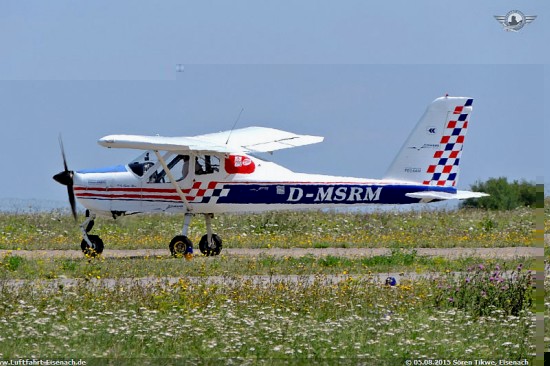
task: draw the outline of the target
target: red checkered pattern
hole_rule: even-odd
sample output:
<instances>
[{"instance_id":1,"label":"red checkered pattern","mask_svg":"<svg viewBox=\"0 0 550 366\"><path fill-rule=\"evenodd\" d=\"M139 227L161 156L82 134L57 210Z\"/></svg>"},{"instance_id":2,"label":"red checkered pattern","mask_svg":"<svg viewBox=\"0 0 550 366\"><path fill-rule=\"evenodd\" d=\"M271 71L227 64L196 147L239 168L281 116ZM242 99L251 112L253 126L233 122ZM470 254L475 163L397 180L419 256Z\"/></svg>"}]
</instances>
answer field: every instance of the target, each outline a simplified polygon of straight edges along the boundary
<instances>
[{"instance_id":1,"label":"red checkered pattern","mask_svg":"<svg viewBox=\"0 0 550 366\"><path fill-rule=\"evenodd\" d=\"M229 189L223 187L225 183L211 182L194 182L192 188L183 190L184 194L186 194L186 198L189 202L198 203L209 203L212 199L217 201L217 197L224 197L228 195Z\"/></svg>"},{"instance_id":2,"label":"red checkered pattern","mask_svg":"<svg viewBox=\"0 0 550 366\"><path fill-rule=\"evenodd\" d=\"M459 170L459 164L465 135L467 131L468 123L468 118L471 111L471 102L467 102L465 106L456 106L450 118L445 127L440 143L440 148L434 154L433 159L433 163L429 165L426 172L432 174L429 180L422 181L425 185L448 186L455 186Z\"/></svg>"}]
</instances>

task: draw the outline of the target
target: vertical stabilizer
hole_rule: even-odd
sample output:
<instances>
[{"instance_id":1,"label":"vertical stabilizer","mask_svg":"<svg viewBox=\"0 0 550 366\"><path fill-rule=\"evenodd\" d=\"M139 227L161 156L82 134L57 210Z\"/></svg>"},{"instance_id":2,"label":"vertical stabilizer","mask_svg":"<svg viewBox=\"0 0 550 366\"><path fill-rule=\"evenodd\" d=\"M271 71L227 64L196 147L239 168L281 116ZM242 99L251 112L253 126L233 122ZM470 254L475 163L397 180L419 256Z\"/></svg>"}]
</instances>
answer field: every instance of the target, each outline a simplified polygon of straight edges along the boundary
<instances>
[{"instance_id":1,"label":"vertical stabilizer","mask_svg":"<svg viewBox=\"0 0 550 366\"><path fill-rule=\"evenodd\" d=\"M450 97L446 96L437 99L432 102L406 141L385 175L384 179L388 179L413 182L421 184L448 187L455 187L458 179L460 161L464 140L468 127L468 122L472 109L473 99L465 97Z\"/></svg>"}]
</instances>

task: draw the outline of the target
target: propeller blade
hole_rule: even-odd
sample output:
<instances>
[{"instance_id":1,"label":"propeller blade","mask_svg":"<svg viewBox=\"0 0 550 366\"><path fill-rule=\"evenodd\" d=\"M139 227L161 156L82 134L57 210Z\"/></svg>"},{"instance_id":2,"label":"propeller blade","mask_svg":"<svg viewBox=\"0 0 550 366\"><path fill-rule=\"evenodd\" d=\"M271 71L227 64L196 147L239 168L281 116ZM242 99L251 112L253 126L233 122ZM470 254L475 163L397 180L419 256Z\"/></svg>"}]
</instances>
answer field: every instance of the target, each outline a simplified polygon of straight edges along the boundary
<instances>
[{"instance_id":1,"label":"propeller blade","mask_svg":"<svg viewBox=\"0 0 550 366\"><path fill-rule=\"evenodd\" d=\"M76 206L75 197L72 183L71 185L68 185L67 188L69 198L69 202L71 207L71 210L74 220L77 221L77 217Z\"/></svg>"},{"instance_id":2,"label":"propeller blade","mask_svg":"<svg viewBox=\"0 0 550 366\"><path fill-rule=\"evenodd\" d=\"M60 133L59 138L59 143L62 155L64 167L64 171L68 171L68 167L67 165L66 158L64 150L64 148L62 138Z\"/></svg>"},{"instance_id":3,"label":"propeller blade","mask_svg":"<svg viewBox=\"0 0 550 366\"><path fill-rule=\"evenodd\" d=\"M76 221L77 219L76 204L74 192L73 187L73 178L74 172L69 170L65 154L64 149L62 138L60 133L59 138L59 143L63 160L64 169L65 170L53 176L53 179L57 182L63 185L66 185L70 204L71 208L72 215Z\"/></svg>"}]
</instances>

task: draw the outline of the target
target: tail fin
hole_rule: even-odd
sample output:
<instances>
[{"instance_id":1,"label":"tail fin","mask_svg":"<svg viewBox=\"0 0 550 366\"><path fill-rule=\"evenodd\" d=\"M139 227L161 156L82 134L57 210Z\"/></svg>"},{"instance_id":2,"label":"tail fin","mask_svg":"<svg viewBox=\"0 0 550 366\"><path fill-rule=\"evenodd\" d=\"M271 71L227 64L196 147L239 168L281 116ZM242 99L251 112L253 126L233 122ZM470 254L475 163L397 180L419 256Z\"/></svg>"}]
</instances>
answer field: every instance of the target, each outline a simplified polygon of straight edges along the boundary
<instances>
[{"instance_id":1,"label":"tail fin","mask_svg":"<svg viewBox=\"0 0 550 366\"><path fill-rule=\"evenodd\" d=\"M457 182L459 171L459 165L465 136L468 126L468 119L471 112L473 99L464 97L446 97L437 98L432 102L408 138L385 175L384 179L388 179L415 182L426 185L449 187L454 187Z\"/></svg>"}]
</instances>

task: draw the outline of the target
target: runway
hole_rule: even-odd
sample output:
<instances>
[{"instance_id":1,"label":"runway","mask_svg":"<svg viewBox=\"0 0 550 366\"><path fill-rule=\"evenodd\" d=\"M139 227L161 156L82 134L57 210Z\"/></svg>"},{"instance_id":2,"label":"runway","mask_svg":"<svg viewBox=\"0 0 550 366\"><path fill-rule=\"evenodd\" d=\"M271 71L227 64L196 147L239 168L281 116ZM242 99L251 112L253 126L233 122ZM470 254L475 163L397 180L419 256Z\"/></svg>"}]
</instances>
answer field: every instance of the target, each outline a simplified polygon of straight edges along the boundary
<instances>
[{"instance_id":1,"label":"runway","mask_svg":"<svg viewBox=\"0 0 550 366\"><path fill-rule=\"evenodd\" d=\"M88 287L110 289L135 286L141 287L158 286L166 288L176 285L182 280L191 285L196 284L213 284L234 286L247 281L255 285L269 285L281 283L305 286L316 283L329 284L335 284L351 278L355 281L365 281L383 284L388 277L394 277L398 285L407 280L414 281L425 278L433 278L436 274L428 272L424 273L408 272L404 273L388 272L365 275L253 275L158 277L89 279L60 278L48 280L10 280L0 281L0 286L7 286L11 288L18 288L28 286L54 290L62 286L66 288L85 284ZM222 250L222 255L227 258L236 257L249 257L253 258L270 257L295 257L312 256L316 257L331 256L354 258L374 256L390 255L392 250L384 248L289 248L253 249L230 248ZM458 259L464 257L475 257L485 259L515 259L543 256L543 248L523 247L509 247L505 248L419 248L415 249L420 256L443 257L451 259ZM12 251L0 250L0 258L9 254L31 259L43 259L47 258L58 259L68 258L73 259L83 258L82 252L78 250L18 250ZM168 250L160 249L139 249L135 250L105 250L103 255L106 259L160 257L169 257Z\"/></svg>"},{"instance_id":2,"label":"runway","mask_svg":"<svg viewBox=\"0 0 550 366\"><path fill-rule=\"evenodd\" d=\"M229 257L295 257L311 256L318 257L331 256L352 258L357 257L367 257L387 255L391 255L391 249L385 248L275 248L266 249L223 248L221 255ZM421 256L440 257L451 259L458 259L464 257L473 257L485 259L495 258L500 259L508 259L543 256L544 252L543 248L535 247L506 247L502 248L423 248L405 249L406 251L415 250L417 255ZM0 257L10 254L30 259L45 258L82 258L84 254L79 250L0 250ZM127 250L105 249L102 255L106 258L128 258L169 256L169 249L143 249ZM194 254L201 255L197 247Z\"/></svg>"}]
</instances>

